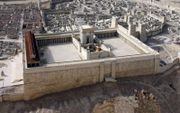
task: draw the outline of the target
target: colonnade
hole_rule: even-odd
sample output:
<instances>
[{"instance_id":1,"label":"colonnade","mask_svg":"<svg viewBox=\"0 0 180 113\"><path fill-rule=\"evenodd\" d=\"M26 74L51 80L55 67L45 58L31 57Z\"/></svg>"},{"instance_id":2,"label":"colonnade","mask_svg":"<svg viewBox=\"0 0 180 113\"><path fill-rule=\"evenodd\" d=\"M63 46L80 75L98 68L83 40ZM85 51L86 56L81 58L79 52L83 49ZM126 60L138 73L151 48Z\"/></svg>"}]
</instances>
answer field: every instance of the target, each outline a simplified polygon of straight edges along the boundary
<instances>
[{"instance_id":1,"label":"colonnade","mask_svg":"<svg viewBox=\"0 0 180 113\"><path fill-rule=\"evenodd\" d=\"M117 32L113 32L109 33L103 33L95 34L99 39L104 38L116 37L118 35Z\"/></svg>"},{"instance_id":2,"label":"colonnade","mask_svg":"<svg viewBox=\"0 0 180 113\"><path fill-rule=\"evenodd\" d=\"M49 39L37 40L38 46L43 46L55 44L64 43L72 42L72 38L70 37L66 37L64 38L57 38Z\"/></svg>"}]
</instances>

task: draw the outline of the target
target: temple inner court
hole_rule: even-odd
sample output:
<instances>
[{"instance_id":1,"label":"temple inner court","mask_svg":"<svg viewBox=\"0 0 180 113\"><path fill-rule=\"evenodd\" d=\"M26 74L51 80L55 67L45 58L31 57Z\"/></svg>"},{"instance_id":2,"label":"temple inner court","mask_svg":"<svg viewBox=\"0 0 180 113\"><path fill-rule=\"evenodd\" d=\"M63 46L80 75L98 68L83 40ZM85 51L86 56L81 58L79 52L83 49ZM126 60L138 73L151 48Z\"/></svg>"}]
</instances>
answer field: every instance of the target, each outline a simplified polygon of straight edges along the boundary
<instances>
[{"instance_id":1,"label":"temple inner court","mask_svg":"<svg viewBox=\"0 0 180 113\"><path fill-rule=\"evenodd\" d=\"M51 45L45 46L40 49L42 53L42 60L45 60L46 63L49 64L61 62L76 61L82 60L81 59L81 57L79 55L77 50L72 43L63 43L65 44L61 44Z\"/></svg>"},{"instance_id":2,"label":"temple inner court","mask_svg":"<svg viewBox=\"0 0 180 113\"><path fill-rule=\"evenodd\" d=\"M120 38L122 37L113 37L111 38L106 38L102 39L105 45L110 47L114 56L122 56L126 57L124 56L129 56L139 54L141 54L137 49L132 47L131 45L127 43L122 39Z\"/></svg>"}]
</instances>

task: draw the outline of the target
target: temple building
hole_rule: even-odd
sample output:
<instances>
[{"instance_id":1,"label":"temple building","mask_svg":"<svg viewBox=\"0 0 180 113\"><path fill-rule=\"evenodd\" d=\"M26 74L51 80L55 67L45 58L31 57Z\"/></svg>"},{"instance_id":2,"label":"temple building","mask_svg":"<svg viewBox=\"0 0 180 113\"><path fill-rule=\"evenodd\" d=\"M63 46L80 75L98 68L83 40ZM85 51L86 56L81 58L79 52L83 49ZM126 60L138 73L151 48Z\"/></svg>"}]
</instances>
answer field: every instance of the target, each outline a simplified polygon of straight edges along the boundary
<instances>
[{"instance_id":1,"label":"temple building","mask_svg":"<svg viewBox=\"0 0 180 113\"><path fill-rule=\"evenodd\" d=\"M49 93L63 91L74 88L98 83L103 82L106 78L110 78L114 79L124 77L133 76L150 75L155 74L159 72L159 64L160 60L159 53L147 46L139 40L132 35L128 33L129 31L120 25L115 22L116 19L112 19L112 27L108 29L101 30L97 30L93 27L89 25L85 25L81 26L79 32L48 34L33 35L29 31L25 36L25 41L24 43L26 48L24 58L24 99L27 100L41 96Z\"/></svg>"}]
</instances>

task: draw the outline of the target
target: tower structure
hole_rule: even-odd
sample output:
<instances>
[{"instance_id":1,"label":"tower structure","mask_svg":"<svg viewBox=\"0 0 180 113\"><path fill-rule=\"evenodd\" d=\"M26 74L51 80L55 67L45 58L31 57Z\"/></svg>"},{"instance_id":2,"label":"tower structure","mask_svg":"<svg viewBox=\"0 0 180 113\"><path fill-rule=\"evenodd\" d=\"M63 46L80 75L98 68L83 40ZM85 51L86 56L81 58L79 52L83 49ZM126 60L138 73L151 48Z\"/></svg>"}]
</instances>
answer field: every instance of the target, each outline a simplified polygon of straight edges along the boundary
<instances>
[{"instance_id":1,"label":"tower structure","mask_svg":"<svg viewBox=\"0 0 180 113\"><path fill-rule=\"evenodd\" d=\"M128 25L128 34L131 35L135 36L136 32L136 27L133 23L133 17L131 16L128 17L128 23L127 21Z\"/></svg>"},{"instance_id":2,"label":"tower structure","mask_svg":"<svg viewBox=\"0 0 180 113\"><path fill-rule=\"evenodd\" d=\"M142 42L146 42L147 40L146 28L146 24L140 23L139 25L140 39Z\"/></svg>"},{"instance_id":3,"label":"tower structure","mask_svg":"<svg viewBox=\"0 0 180 113\"><path fill-rule=\"evenodd\" d=\"M118 23L117 22L117 18L113 16L111 22L111 28L116 28Z\"/></svg>"},{"instance_id":4,"label":"tower structure","mask_svg":"<svg viewBox=\"0 0 180 113\"><path fill-rule=\"evenodd\" d=\"M93 43L94 29L94 27L92 26L87 25L83 25L80 29L80 43L83 44Z\"/></svg>"}]
</instances>

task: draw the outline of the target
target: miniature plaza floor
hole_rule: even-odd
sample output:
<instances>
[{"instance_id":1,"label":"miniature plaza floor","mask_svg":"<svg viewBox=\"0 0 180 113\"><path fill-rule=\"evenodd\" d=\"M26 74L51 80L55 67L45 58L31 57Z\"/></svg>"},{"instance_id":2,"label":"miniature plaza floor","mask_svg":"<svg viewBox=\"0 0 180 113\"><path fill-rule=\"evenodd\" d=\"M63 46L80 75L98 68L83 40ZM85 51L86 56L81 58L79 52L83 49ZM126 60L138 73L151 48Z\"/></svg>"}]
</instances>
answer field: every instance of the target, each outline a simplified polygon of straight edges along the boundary
<instances>
[{"instance_id":1,"label":"miniature plaza floor","mask_svg":"<svg viewBox=\"0 0 180 113\"><path fill-rule=\"evenodd\" d=\"M44 50L43 60L44 58L46 61L46 63L50 64L52 63L61 62L74 61L81 60L80 56L79 55L77 50L72 43L63 43L65 44L51 45L47 46L43 48Z\"/></svg>"},{"instance_id":2,"label":"miniature plaza floor","mask_svg":"<svg viewBox=\"0 0 180 113\"><path fill-rule=\"evenodd\" d=\"M50 45L46 46L41 48L43 55L42 54L41 59L45 61L45 64L51 64L61 62L79 61L82 60L78 51L73 44L74 43L62 43L64 44ZM137 51L137 50L127 43L125 42L120 38L116 37L111 37L113 38L109 38L101 39L105 42L104 43L106 46L111 48L113 54L117 57L134 55L141 54L141 53Z\"/></svg>"},{"instance_id":3,"label":"miniature plaza floor","mask_svg":"<svg viewBox=\"0 0 180 113\"><path fill-rule=\"evenodd\" d=\"M118 57L119 56L126 56L140 54L137 50L127 43L122 40L122 39L118 37L115 37L111 38L107 38L103 39L105 45L111 48L112 50L112 54L113 52L114 56Z\"/></svg>"}]
</instances>

